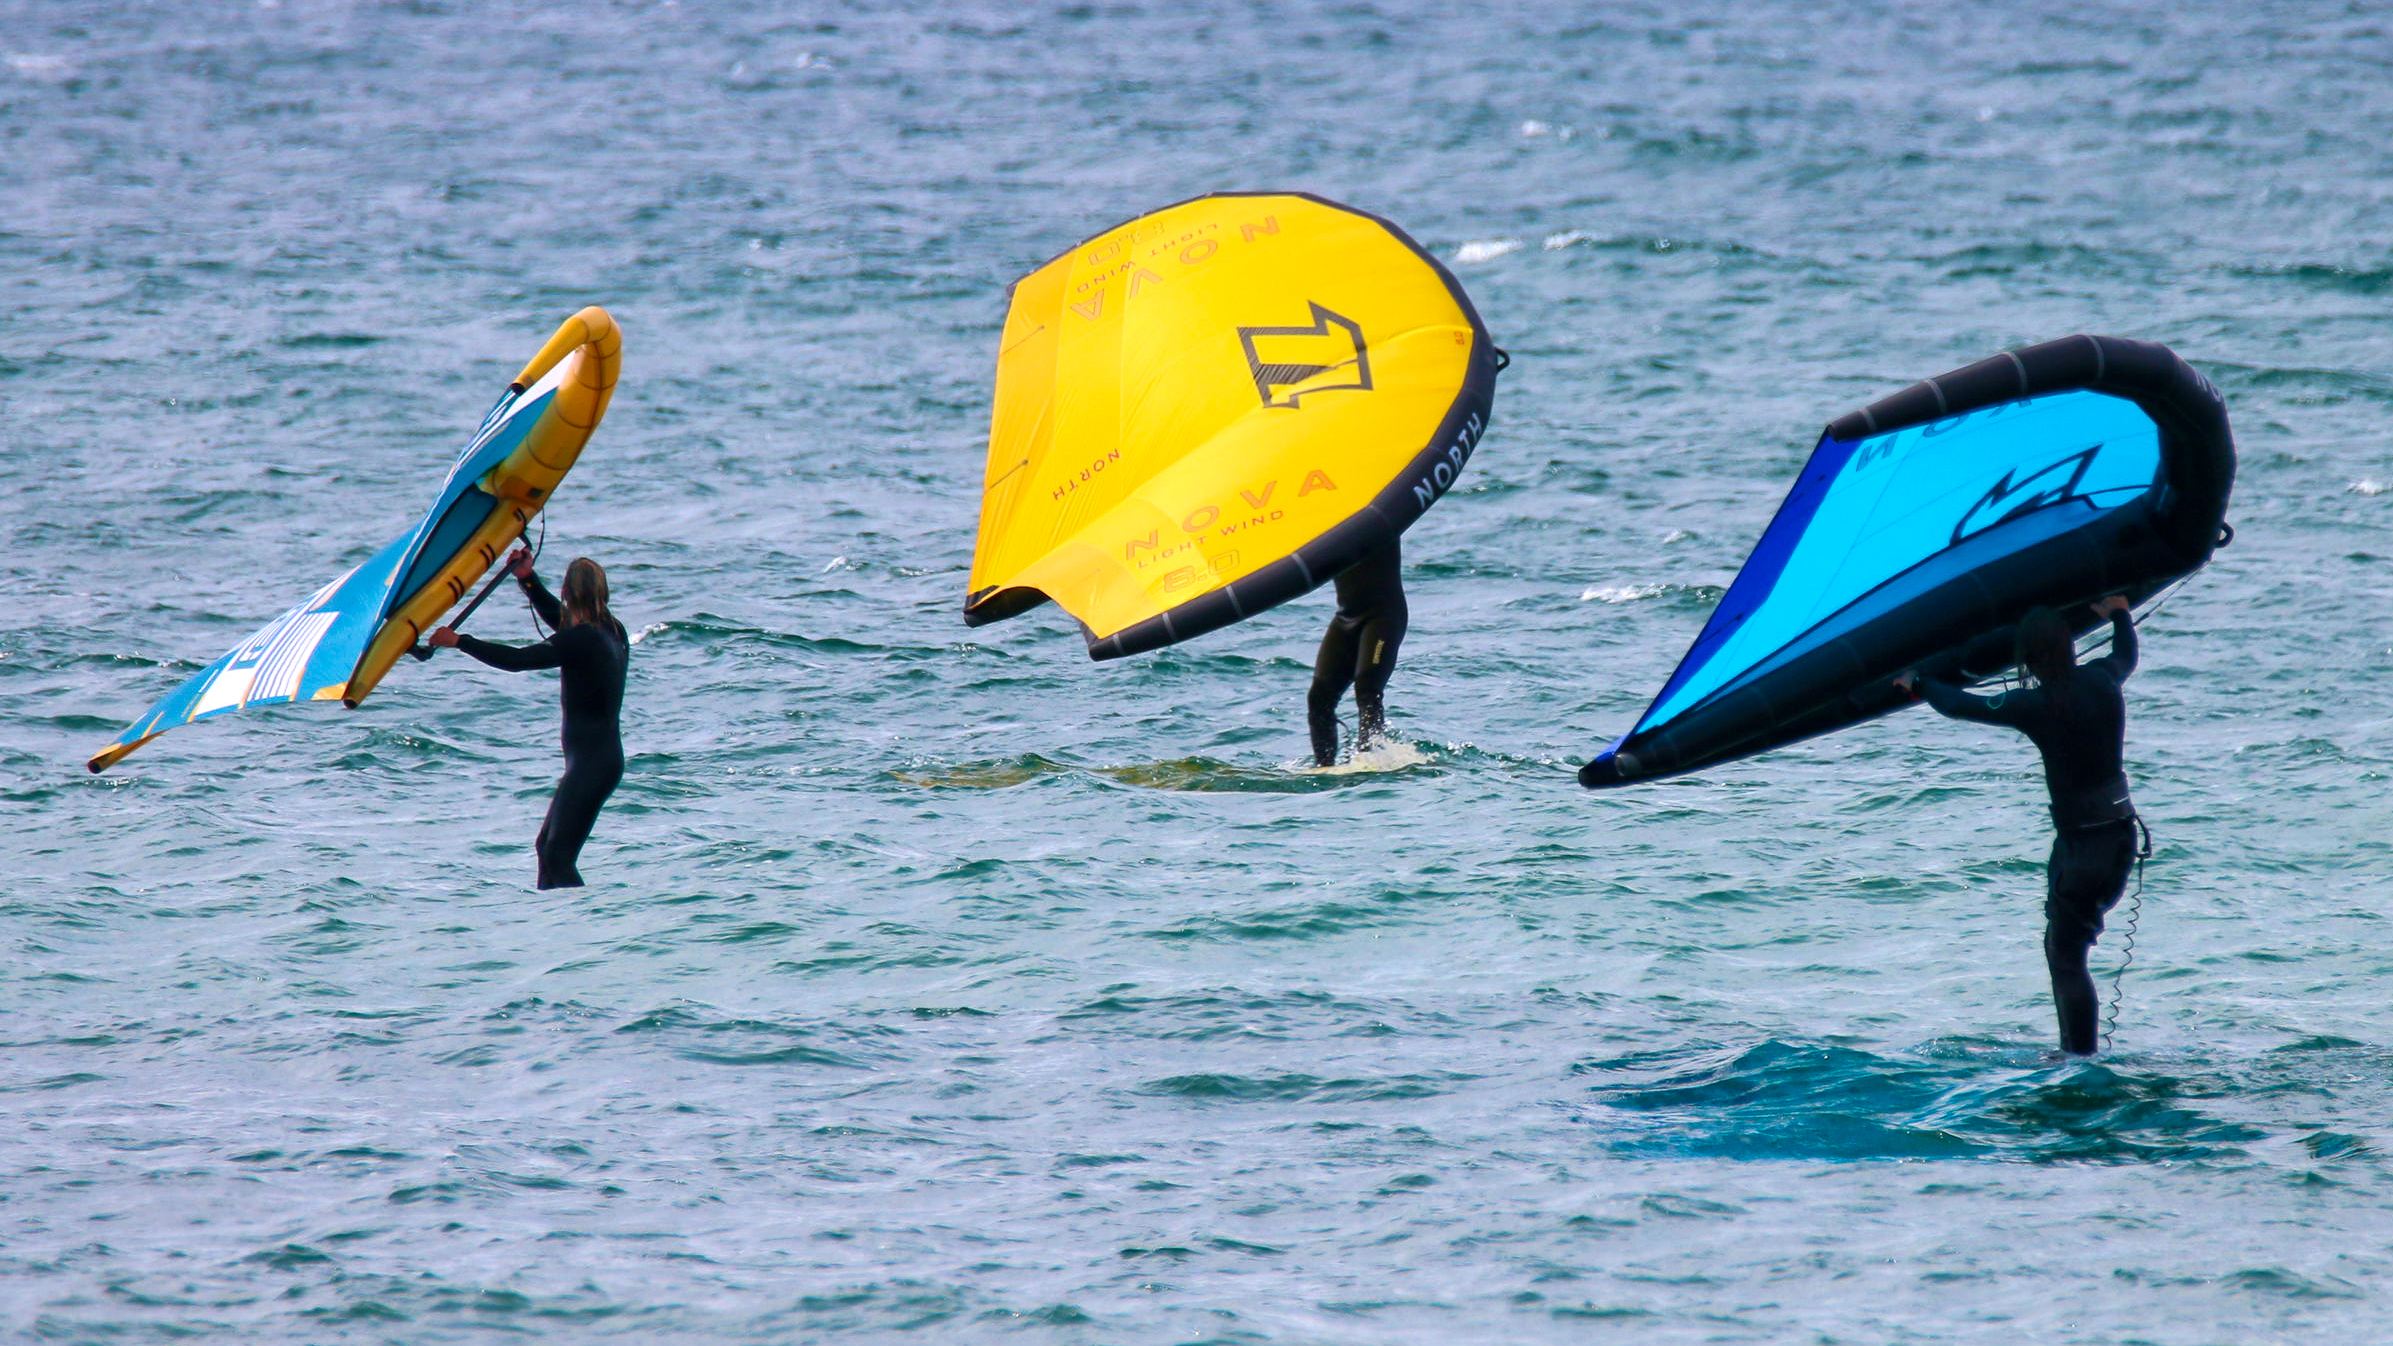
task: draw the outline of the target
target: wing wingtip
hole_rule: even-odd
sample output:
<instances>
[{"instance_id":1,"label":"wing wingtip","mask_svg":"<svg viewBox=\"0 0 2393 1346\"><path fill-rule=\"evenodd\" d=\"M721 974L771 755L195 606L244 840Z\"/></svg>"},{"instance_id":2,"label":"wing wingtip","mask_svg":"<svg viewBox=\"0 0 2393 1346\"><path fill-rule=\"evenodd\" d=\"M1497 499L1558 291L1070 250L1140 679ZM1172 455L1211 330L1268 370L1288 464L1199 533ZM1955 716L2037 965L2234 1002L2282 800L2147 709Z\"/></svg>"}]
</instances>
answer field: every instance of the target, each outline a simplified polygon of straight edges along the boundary
<instances>
[{"instance_id":1,"label":"wing wingtip","mask_svg":"<svg viewBox=\"0 0 2393 1346\"><path fill-rule=\"evenodd\" d=\"M965 625L974 628L1012 618L1052 601L1049 595L1035 587L997 585L967 595L962 614Z\"/></svg>"},{"instance_id":2,"label":"wing wingtip","mask_svg":"<svg viewBox=\"0 0 2393 1346\"><path fill-rule=\"evenodd\" d=\"M89 758L85 764L88 772L94 775L101 774L147 741L148 737L132 741L112 743Z\"/></svg>"},{"instance_id":3,"label":"wing wingtip","mask_svg":"<svg viewBox=\"0 0 2393 1346\"><path fill-rule=\"evenodd\" d=\"M1579 783L1587 789L1604 789L1629 783L1641 777L1641 765L1633 755L1608 749L1583 765L1578 772Z\"/></svg>"}]
</instances>

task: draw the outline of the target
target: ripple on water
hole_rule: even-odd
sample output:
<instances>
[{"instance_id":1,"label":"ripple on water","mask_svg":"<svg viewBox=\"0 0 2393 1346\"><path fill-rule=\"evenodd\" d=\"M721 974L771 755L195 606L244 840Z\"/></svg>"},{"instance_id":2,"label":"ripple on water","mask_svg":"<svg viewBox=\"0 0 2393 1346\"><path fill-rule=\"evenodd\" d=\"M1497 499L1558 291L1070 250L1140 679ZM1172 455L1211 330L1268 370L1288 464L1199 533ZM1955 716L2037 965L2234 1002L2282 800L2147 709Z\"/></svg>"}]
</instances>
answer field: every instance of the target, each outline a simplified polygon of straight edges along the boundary
<instances>
[{"instance_id":1,"label":"ripple on water","mask_svg":"<svg viewBox=\"0 0 2393 1346\"><path fill-rule=\"evenodd\" d=\"M695 1007L662 1007L627 1021L612 1031L655 1041L680 1058L715 1064L741 1066L802 1065L854 1070L871 1068L868 1061L852 1053L857 1045L851 1041L847 1052L820 1044L823 1035L817 1028L737 1017L714 1017Z\"/></svg>"},{"instance_id":2,"label":"ripple on water","mask_svg":"<svg viewBox=\"0 0 2393 1346\"><path fill-rule=\"evenodd\" d=\"M1160 1078L1139 1087L1139 1093L1205 1102L1289 1102L1340 1103L1423 1099L1444 1093L1477 1077L1460 1074L1404 1074L1374 1078L1323 1078L1301 1073L1255 1074L1204 1073Z\"/></svg>"}]
</instances>

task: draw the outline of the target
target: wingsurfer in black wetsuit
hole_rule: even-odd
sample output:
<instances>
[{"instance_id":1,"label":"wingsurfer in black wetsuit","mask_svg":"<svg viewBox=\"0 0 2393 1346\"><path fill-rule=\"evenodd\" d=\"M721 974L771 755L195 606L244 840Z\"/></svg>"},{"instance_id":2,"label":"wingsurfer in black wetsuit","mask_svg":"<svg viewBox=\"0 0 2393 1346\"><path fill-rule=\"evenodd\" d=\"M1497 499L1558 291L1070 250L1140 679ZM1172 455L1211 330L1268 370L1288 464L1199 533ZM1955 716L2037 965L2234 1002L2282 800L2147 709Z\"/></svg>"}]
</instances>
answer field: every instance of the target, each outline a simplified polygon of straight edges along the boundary
<instances>
[{"instance_id":1,"label":"wingsurfer in black wetsuit","mask_svg":"<svg viewBox=\"0 0 2393 1346\"><path fill-rule=\"evenodd\" d=\"M1384 693L1409 621L1402 583L1400 545L1393 538L1335 578L1337 609L1319 650L1307 703L1310 738L1317 766L1335 765L1340 741L1337 708L1349 686L1354 689L1359 721L1355 751L1370 750L1385 734Z\"/></svg>"},{"instance_id":2,"label":"wingsurfer in black wetsuit","mask_svg":"<svg viewBox=\"0 0 2393 1346\"><path fill-rule=\"evenodd\" d=\"M515 646L486 641L441 626L428 639L432 646L459 648L487 665L507 671L559 668L565 769L536 841L539 889L583 886L576 860L602 806L620 781L624 766L619 717L628 666L628 636L608 609L608 586L603 568L587 557L573 560L564 577L562 603L535 575L529 552L519 548L507 562L536 612L554 631L548 640L533 645Z\"/></svg>"},{"instance_id":3,"label":"wingsurfer in black wetsuit","mask_svg":"<svg viewBox=\"0 0 2393 1346\"><path fill-rule=\"evenodd\" d=\"M2068 625L2050 608L2033 609L2018 627L2018 659L2040 685L1985 698L1952 685L1908 671L1895 680L1946 716L2012 727L2029 735L2043 757L2056 836L2048 864L2045 947L2063 1051L2088 1056L2096 1051L2098 998L2087 965L2087 951L2104 928L2104 915L2117 903L2139 855L2137 819L2123 768L2124 704L2121 685L2137 665L2137 639L2126 599L2115 595L2095 605L2095 613L2111 618L2114 637L2109 655L2077 665Z\"/></svg>"}]
</instances>

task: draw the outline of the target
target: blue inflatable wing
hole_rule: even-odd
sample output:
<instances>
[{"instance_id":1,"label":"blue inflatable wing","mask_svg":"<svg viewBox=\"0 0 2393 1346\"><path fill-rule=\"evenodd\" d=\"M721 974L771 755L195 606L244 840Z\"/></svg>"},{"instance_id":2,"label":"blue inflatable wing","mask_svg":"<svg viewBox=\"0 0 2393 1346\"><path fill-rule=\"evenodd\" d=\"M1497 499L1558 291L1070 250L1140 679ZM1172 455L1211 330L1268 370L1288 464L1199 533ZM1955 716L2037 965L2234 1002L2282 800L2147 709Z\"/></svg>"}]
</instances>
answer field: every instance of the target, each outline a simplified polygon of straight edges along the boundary
<instances>
[{"instance_id":1,"label":"blue inflatable wing","mask_svg":"<svg viewBox=\"0 0 2393 1346\"><path fill-rule=\"evenodd\" d=\"M2095 626L2091 602L2122 591L2139 602L2202 565L2220 542L2235 460L2223 403L2213 387L2163 345L2082 335L2007 353L1909 388L1829 425L1777 514L1689 651L1638 723L1581 769L1581 783L1598 788L1693 771L1856 723L1909 703L1890 680L1909 667L1968 683L2009 664L2012 627L2033 606L2060 608L2080 632Z\"/></svg>"},{"instance_id":2,"label":"blue inflatable wing","mask_svg":"<svg viewBox=\"0 0 2393 1346\"><path fill-rule=\"evenodd\" d=\"M167 695L88 762L90 771L101 772L158 734L183 724L256 705L316 700L344 700L354 706L349 689L353 673L387 620L458 553L502 505L480 486L485 476L513 452L556 396L555 375L529 390L511 387L485 417L475 435L459 453L432 506L413 528L269 623Z\"/></svg>"}]
</instances>

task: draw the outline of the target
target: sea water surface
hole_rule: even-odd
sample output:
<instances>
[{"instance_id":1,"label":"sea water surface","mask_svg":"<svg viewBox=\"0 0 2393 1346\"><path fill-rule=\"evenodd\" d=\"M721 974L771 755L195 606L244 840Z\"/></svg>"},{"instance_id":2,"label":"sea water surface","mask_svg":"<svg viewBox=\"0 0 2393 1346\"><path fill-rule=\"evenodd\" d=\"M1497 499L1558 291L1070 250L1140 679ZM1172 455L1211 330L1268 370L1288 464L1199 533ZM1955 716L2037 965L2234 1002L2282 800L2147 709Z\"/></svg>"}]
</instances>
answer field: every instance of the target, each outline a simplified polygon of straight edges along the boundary
<instances>
[{"instance_id":1,"label":"sea water surface","mask_svg":"<svg viewBox=\"0 0 2393 1346\"><path fill-rule=\"evenodd\" d=\"M62 3L0 1L0 1331L29 1341L2158 1343L2363 1342L2393 1329L2393 693L2393 17L2364 4L1252 3ZM1391 700L1405 748L1372 771L1306 772L1301 702L1326 593L1157 655L1095 666L1055 608L977 631L960 624L1005 285L1077 239L1140 211L1216 189L1307 189L1393 217L1456 270L1513 360L1466 478L1406 538L1414 622ZM2156 841L2110 1054L2057 1063L2038 943L2044 824L2028 745L1917 711L1693 778L1591 796L1571 774L1666 678L1827 420L1929 373L2081 329L2170 342L2225 391L2241 450L2232 546L2146 624L2128 752ZM82 759L182 678L409 522L499 387L559 320L598 301L628 334L623 389L548 518L543 569L597 556L635 636L626 779L584 860L587 890L534 892L529 845L556 770L554 684L445 657L400 668L361 711L295 706L183 728L94 779ZM529 639L520 604L502 594L469 629Z\"/></svg>"}]
</instances>

